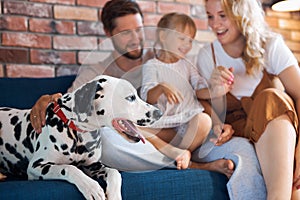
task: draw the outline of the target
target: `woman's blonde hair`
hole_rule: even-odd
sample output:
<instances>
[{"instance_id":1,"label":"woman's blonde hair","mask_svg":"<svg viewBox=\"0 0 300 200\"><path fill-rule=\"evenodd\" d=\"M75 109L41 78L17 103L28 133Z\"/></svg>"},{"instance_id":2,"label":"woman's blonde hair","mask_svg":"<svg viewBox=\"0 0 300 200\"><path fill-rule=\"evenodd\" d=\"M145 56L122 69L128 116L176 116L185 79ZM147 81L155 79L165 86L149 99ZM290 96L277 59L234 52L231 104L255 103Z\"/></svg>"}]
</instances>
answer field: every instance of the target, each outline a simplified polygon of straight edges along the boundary
<instances>
[{"instance_id":1,"label":"woman's blonde hair","mask_svg":"<svg viewBox=\"0 0 300 200\"><path fill-rule=\"evenodd\" d=\"M260 1L258 0L220 0L223 7L224 11L228 17L234 21L241 32L244 36L246 41L246 45L243 53L242 58L245 64L247 74L253 74L262 70L264 63L265 44L268 39L273 34L270 30L265 20L265 14Z\"/></svg>"}]
</instances>

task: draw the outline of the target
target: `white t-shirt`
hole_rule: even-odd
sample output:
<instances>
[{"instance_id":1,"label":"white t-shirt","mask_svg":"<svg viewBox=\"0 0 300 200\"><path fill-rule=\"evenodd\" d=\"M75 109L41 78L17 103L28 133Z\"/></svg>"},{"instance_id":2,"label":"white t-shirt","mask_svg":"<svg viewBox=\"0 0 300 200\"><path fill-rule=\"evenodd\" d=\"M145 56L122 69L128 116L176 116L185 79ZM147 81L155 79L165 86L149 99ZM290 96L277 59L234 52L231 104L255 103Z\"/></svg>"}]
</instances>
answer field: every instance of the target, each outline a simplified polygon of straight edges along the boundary
<instances>
[{"instance_id":1,"label":"white t-shirt","mask_svg":"<svg viewBox=\"0 0 300 200\"><path fill-rule=\"evenodd\" d=\"M228 68L233 67L234 69L234 87L230 92L239 99L244 96L251 96L257 86L261 80L263 73L263 71L256 75L247 75L245 66L241 58L234 58L229 56L224 50L221 44L217 40L213 42L216 60L216 66L223 66ZM298 66L298 63L295 57L285 43L280 35L271 39L267 42L265 52L265 65L264 67L268 73L276 75L280 74L282 71L291 66ZM212 56L212 51L209 43L202 48L199 51L197 62L197 66L201 75L207 80L209 80L213 70L215 68Z\"/></svg>"},{"instance_id":2,"label":"white t-shirt","mask_svg":"<svg viewBox=\"0 0 300 200\"><path fill-rule=\"evenodd\" d=\"M194 90L199 89L206 88L207 86L205 79L200 76L196 68L196 66L192 65L188 60L182 59L175 63L164 63L154 57L143 65L143 82L141 91L141 95L142 99L146 100L148 91L160 83L166 83L180 91L184 100L178 104L170 104L167 100L165 94L160 96L157 103L157 107L161 109L164 114L160 119L160 120L154 123L152 127L161 128L165 128L176 127L190 121L192 117L199 113L203 112L204 109L197 99Z\"/></svg>"}]
</instances>

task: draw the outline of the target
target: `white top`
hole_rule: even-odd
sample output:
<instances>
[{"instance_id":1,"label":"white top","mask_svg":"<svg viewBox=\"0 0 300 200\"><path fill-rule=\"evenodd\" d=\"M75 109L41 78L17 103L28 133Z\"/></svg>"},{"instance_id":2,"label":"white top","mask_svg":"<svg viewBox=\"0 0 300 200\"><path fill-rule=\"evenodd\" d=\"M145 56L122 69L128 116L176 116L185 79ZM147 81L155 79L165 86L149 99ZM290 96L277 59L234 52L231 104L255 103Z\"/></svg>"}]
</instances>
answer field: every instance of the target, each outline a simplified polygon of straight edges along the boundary
<instances>
[{"instance_id":1,"label":"white top","mask_svg":"<svg viewBox=\"0 0 300 200\"><path fill-rule=\"evenodd\" d=\"M221 45L217 39L213 43L215 53L216 61L216 66L223 66L228 68L233 67L234 69L234 87L230 92L239 99L244 96L251 96L259 82L260 82L263 75L263 71L256 75L251 76L246 74L246 69L244 64L241 58L235 58L231 57L226 53ZM275 37L267 42L265 53L265 58L266 62L264 67L268 73L276 75L280 74L283 70L291 66L298 66L298 63L295 57L290 50L283 41L282 37L278 35L278 37ZM214 65L212 57L212 52L210 44L208 44L199 50L197 66L201 75L207 80L209 80L211 75L214 68Z\"/></svg>"},{"instance_id":2,"label":"white top","mask_svg":"<svg viewBox=\"0 0 300 200\"><path fill-rule=\"evenodd\" d=\"M164 63L155 58L150 60L143 65L143 82L141 91L141 95L142 99L147 100L147 92L158 84L161 83L166 83L178 89L181 93L184 99L181 103L177 104L172 104L168 103L167 99L164 94L160 96L157 103L157 107L161 109L164 113L162 118L153 125L153 127L160 128L165 128L176 127L190 121L192 117L199 113L203 112L204 109L197 99L194 90L197 89L206 88L207 86L206 82L199 74L195 66L192 65L188 60L182 59L175 63Z\"/></svg>"}]
</instances>

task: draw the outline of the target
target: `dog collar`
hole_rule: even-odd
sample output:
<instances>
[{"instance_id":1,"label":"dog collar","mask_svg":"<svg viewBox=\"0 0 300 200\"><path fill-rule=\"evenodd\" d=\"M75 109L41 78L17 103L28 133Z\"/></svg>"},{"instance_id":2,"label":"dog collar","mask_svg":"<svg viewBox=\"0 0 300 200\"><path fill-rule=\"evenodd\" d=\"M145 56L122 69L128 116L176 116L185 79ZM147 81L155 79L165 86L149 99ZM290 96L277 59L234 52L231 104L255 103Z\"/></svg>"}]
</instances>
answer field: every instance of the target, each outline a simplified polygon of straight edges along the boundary
<instances>
[{"instance_id":1,"label":"dog collar","mask_svg":"<svg viewBox=\"0 0 300 200\"><path fill-rule=\"evenodd\" d=\"M76 131L81 132L87 132L77 127L74 123L74 122L68 119L67 118L61 109L58 103L56 102L54 102L54 106L53 111L63 122L65 124L70 128Z\"/></svg>"}]
</instances>

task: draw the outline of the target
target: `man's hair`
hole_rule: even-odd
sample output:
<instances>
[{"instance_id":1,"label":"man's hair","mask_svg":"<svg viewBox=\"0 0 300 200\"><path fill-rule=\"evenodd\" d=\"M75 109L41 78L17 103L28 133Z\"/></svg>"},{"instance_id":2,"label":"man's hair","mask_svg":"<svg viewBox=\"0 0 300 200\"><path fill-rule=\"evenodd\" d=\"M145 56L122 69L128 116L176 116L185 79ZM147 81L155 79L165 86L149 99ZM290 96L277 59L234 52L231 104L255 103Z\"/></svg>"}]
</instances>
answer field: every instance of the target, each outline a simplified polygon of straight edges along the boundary
<instances>
[{"instance_id":1,"label":"man's hair","mask_svg":"<svg viewBox=\"0 0 300 200\"><path fill-rule=\"evenodd\" d=\"M131 14L135 14L139 13L142 17L143 19L143 15L139 6L134 0L109 0L105 5L102 10L101 16L101 20L103 24L104 30L109 31L107 32L112 32L115 27L116 27L115 20L116 18L125 16Z\"/></svg>"}]
</instances>

